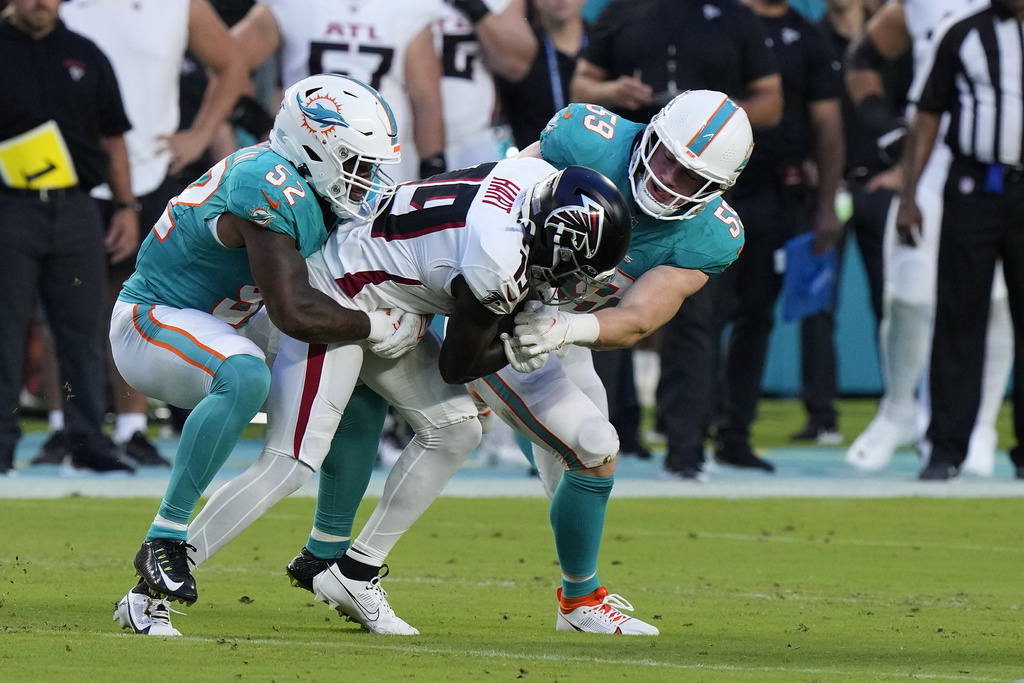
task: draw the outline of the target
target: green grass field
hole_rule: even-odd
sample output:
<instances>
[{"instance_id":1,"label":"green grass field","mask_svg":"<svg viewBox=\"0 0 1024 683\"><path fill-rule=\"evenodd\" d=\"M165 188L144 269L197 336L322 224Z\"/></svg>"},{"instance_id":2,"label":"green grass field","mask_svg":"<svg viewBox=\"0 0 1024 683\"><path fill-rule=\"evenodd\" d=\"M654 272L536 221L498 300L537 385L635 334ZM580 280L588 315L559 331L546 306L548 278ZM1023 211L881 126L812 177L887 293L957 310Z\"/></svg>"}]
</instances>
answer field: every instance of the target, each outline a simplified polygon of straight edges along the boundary
<instances>
[{"instance_id":1,"label":"green grass field","mask_svg":"<svg viewBox=\"0 0 1024 683\"><path fill-rule=\"evenodd\" d=\"M557 569L544 500L440 499L388 558L393 574L385 583L397 612L422 632L410 638L370 636L286 582L282 568L306 539L313 501L288 498L197 572L201 601L173 620L186 637L165 640L121 632L111 618L114 603L134 582L130 561L154 504L152 500L67 498L54 500L0 500L0 681L134 681L170 677L190 681L398 681L851 681L923 679L934 681L1009 681L1024 678L1024 600L1021 577L1024 566L1024 500L796 500L612 499L600 565L602 582L634 603L637 617L654 622L663 633L657 638L606 637L554 632Z\"/></svg>"}]
</instances>

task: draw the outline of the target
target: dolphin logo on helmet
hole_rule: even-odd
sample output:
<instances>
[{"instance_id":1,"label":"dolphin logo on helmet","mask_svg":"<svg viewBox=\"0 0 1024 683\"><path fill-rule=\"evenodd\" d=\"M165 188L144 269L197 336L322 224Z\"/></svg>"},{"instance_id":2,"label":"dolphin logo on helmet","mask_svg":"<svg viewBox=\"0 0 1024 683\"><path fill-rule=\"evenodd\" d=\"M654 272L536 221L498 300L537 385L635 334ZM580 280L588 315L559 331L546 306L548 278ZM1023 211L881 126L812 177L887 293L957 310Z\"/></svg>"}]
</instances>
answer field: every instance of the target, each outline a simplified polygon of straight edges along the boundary
<instances>
[{"instance_id":1,"label":"dolphin logo on helmet","mask_svg":"<svg viewBox=\"0 0 1024 683\"><path fill-rule=\"evenodd\" d=\"M320 101L322 98L314 97L312 101L308 104L303 104L301 100L301 93L297 93L296 96L299 108L307 121L312 121L318 124L321 130L329 130L335 126L349 127L348 123L339 111L330 109Z\"/></svg>"}]
</instances>

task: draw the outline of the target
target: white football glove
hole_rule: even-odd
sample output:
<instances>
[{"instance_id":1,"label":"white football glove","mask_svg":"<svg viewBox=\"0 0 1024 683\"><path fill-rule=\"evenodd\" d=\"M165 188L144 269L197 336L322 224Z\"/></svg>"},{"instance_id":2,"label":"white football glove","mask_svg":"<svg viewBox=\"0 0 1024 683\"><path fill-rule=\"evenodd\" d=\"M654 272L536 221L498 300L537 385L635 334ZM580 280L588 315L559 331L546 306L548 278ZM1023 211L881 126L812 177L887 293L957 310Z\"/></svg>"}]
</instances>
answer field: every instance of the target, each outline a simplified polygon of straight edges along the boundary
<instances>
[{"instance_id":1,"label":"white football glove","mask_svg":"<svg viewBox=\"0 0 1024 683\"><path fill-rule=\"evenodd\" d=\"M521 373L530 373L538 370L546 364L549 353L531 354L525 353L518 339L505 332L500 335L506 357L514 370Z\"/></svg>"},{"instance_id":2,"label":"white football glove","mask_svg":"<svg viewBox=\"0 0 1024 683\"><path fill-rule=\"evenodd\" d=\"M367 348L374 354L386 359L397 359L415 347L423 336L427 328L428 316L406 312L398 308L368 312L371 330L366 339L368 343Z\"/></svg>"},{"instance_id":3,"label":"white football glove","mask_svg":"<svg viewBox=\"0 0 1024 683\"><path fill-rule=\"evenodd\" d=\"M520 345L520 352L528 356L536 356L560 349L566 344L588 345L595 342L600 332L600 322L594 314L574 314L565 312L549 306L545 306L534 310L527 309L516 315L514 334Z\"/></svg>"}]
</instances>

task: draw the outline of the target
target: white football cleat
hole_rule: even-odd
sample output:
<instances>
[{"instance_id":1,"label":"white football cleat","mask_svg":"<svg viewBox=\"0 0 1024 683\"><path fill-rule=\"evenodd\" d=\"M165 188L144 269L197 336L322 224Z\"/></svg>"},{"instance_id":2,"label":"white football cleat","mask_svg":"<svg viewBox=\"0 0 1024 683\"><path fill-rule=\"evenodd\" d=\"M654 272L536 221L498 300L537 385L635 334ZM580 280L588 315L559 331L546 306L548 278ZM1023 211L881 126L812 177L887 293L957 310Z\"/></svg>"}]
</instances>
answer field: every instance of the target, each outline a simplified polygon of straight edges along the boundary
<instances>
[{"instance_id":1,"label":"white football cleat","mask_svg":"<svg viewBox=\"0 0 1024 683\"><path fill-rule=\"evenodd\" d=\"M881 407L878 413L868 426L853 443L846 453L845 462L863 471L877 471L887 466L898 448L914 444L919 436L913 417L905 420L896 420L889 417Z\"/></svg>"},{"instance_id":2,"label":"white football cleat","mask_svg":"<svg viewBox=\"0 0 1024 683\"><path fill-rule=\"evenodd\" d=\"M992 477L995 469L995 458L998 439L997 431L993 426L976 424L970 438L966 457L961 466L961 472L969 473L983 477Z\"/></svg>"},{"instance_id":3,"label":"white football cleat","mask_svg":"<svg viewBox=\"0 0 1024 683\"><path fill-rule=\"evenodd\" d=\"M337 564L333 564L326 570L317 575L313 580L314 593L317 599L326 602L340 614L358 623L371 633L389 635L418 635L419 631L397 616L387 601L387 594L380 585L381 576L375 576L369 582L349 578L342 573Z\"/></svg>"},{"instance_id":4,"label":"white football cleat","mask_svg":"<svg viewBox=\"0 0 1024 683\"><path fill-rule=\"evenodd\" d=\"M120 626L125 629L131 628L136 633L153 636L181 636L180 632L171 625L170 616L171 611L182 613L171 609L169 600L162 598L155 598L149 595L148 587L141 581L137 586L130 591L118 602L114 614L113 619L120 622Z\"/></svg>"},{"instance_id":5,"label":"white football cleat","mask_svg":"<svg viewBox=\"0 0 1024 683\"><path fill-rule=\"evenodd\" d=\"M574 631L604 634L640 635L659 635L659 630L654 626L624 614L620 610L634 611L633 605L617 594L609 594L606 588L601 587L589 596L587 603L566 611L562 604L564 599L560 589L558 589L559 606L556 625L556 631Z\"/></svg>"}]
</instances>

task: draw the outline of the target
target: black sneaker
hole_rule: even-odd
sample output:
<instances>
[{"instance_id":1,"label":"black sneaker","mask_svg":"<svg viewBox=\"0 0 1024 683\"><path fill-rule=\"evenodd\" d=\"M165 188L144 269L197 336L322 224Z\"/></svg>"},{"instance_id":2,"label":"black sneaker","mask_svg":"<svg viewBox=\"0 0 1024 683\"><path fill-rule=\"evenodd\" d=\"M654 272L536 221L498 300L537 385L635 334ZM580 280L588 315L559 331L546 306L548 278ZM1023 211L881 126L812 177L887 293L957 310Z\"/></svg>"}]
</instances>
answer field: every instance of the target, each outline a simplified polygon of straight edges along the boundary
<instances>
[{"instance_id":1,"label":"black sneaker","mask_svg":"<svg viewBox=\"0 0 1024 683\"><path fill-rule=\"evenodd\" d=\"M772 463L757 456L747 444L739 444L732 446L722 446L716 451L715 459L718 463L739 468L754 469L758 469L768 472L774 472L775 467Z\"/></svg>"},{"instance_id":2,"label":"black sneaker","mask_svg":"<svg viewBox=\"0 0 1024 683\"><path fill-rule=\"evenodd\" d=\"M70 465L75 469L87 469L96 472L114 472L121 471L131 473L135 473L135 467L117 456L117 447L105 437L101 440L96 438L96 444L88 445L77 443L68 443L71 450Z\"/></svg>"},{"instance_id":3,"label":"black sneaker","mask_svg":"<svg viewBox=\"0 0 1024 683\"><path fill-rule=\"evenodd\" d=\"M13 471L13 464L14 446L12 445L8 447L0 446L0 475L6 475Z\"/></svg>"},{"instance_id":4,"label":"black sneaker","mask_svg":"<svg viewBox=\"0 0 1024 683\"><path fill-rule=\"evenodd\" d=\"M159 451L148 439L144 433L140 431L136 431L129 440L122 445L124 457L129 460L140 466L152 466L171 467L171 462L160 455Z\"/></svg>"},{"instance_id":5,"label":"black sneaker","mask_svg":"<svg viewBox=\"0 0 1024 683\"><path fill-rule=\"evenodd\" d=\"M958 468L950 463L932 458L920 473L918 479L924 481L947 481L956 477L958 472Z\"/></svg>"},{"instance_id":6,"label":"black sneaker","mask_svg":"<svg viewBox=\"0 0 1024 683\"><path fill-rule=\"evenodd\" d=\"M669 452L666 456L664 467L667 472L680 478L695 480L704 478L703 468L704 456L703 446L690 449L682 449L682 451Z\"/></svg>"},{"instance_id":7,"label":"black sneaker","mask_svg":"<svg viewBox=\"0 0 1024 683\"><path fill-rule=\"evenodd\" d=\"M37 454L30 462L31 465L52 464L62 464L66 458L71 456L72 452L68 442L67 435L65 431L61 429L52 432L48 438L44 443Z\"/></svg>"},{"instance_id":8,"label":"black sneaker","mask_svg":"<svg viewBox=\"0 0 1024 683\"><path fill-rule=\"evenodd\" d=\"M286 571L290 578L293 586L303 588L310 592L314 592L313 587L313 579L332 565L337 563L337 560L325 560L315 557L304 546L299 554L288 563Z\"/></svg>"},{"instance_id":9,"label":"black sneaker","mask_svg":"<svg viewBox=\"0 0 1024 683\"><path fill-rule=\"evenodd\" d=\"M156 539L143 543L134 560L134 565L138 573L154 593L192 605L197 599L197 590L195 580L190 573L189 563L196 564L188 555L188 549L195 551L195 547L190 545L185 541L170 539Z\"/></svg>"}]
</instances>

